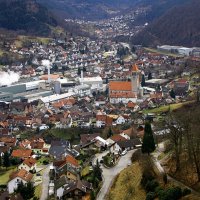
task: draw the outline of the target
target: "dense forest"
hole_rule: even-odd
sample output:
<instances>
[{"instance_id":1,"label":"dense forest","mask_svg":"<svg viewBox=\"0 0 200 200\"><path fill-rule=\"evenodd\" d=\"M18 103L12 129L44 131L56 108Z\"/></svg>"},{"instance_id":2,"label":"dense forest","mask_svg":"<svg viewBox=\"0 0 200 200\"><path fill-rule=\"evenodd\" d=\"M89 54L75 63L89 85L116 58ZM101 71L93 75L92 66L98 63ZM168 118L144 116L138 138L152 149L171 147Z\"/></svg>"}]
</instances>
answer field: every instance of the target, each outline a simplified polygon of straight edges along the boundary
<instances>
[{"instance_id":1,"label":"dense forest","mask_svg":"<svg viewBox=\"0 0 200 200\"><path fill-rule=\"evenodd\" d=\"M3 1L5 0L0 0L0 27L3 28L10 30L19 31L23 31L26 33L32 33L30 34L45 36L50 34L51 30L49 26L55 26L57 25L57 21L47 9L39 4L34 0L9 0Z\"/></svg>"},{"instance_id":2,"label":"dense forest","mask_svg":"<svg viewBox=\"0 0 200 200\"><path fill-rule=\"evenodd\" d=\"M161 44L179 45L192 46L200 46L200 11L199 13L200 7L200 1L196 0L184 5L175 7L162 16L156 20L141 32L132 39L132 43L137 44L141 44L145 46L155 46Z\"/></svg>"}]
</instances>

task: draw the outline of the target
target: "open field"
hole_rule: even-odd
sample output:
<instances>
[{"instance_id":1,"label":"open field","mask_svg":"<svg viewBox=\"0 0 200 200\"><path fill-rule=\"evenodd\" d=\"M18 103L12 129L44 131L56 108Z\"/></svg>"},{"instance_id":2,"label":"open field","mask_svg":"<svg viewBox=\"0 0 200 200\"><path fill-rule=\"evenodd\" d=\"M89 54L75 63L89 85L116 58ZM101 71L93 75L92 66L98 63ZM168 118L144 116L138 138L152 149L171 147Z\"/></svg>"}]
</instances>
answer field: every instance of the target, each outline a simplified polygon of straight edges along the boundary
<instances>
[{"instance_id":1,"label":"open field","mask_svg":"<svg viewBox=\"0 0 200 200\"><path fill-rule=\"evenodd\" d=\"M37 37L25 36L21 35L17 37L14 43L15 43L15 44L17 48L21 48L23 46L23 42L28 41L37 42L45 44L48 44L50 42L51 38L41 37Z\"/></svg>"},{"instance_id":2,"label":"open field","mask_svg":"<svg viewBox=\"0 0 200 200\"><path fill-rule=\"evenodd\" d=\"M9 177L12 172L16 171L16 167L15 167L11 166L13 167L8 167L7 171L6 168L4 168L0 169L0 185L6 185L9 180Z\"/></svg>"},{"instance_id":3,"label":"open field","mask_svg":"<svg viewBox=\"0 0 200 200\"><path fill-rule=\"evenodd\" d=\"M144 109L143 113L155 113L160 114L158 113L166 112L170 110L171 111L176 110L182 107L182 106L195 102L193 101L187 101L189 102L184 102L173 104L168 105L159 107L157 108L145 110Z\"/></svg>"},{"instance_id":4,"label":"open field","mask_svg":"<svg viewBox=\"0 0 200 200\"><path fill-rule=\"evenodd\" d=\"M161 51L157 49L149 48L144 48L145 50L153 53L157 53L169 56L176 57L183 57L181 55L173 53Z\"/></svg>"}]
</instances>

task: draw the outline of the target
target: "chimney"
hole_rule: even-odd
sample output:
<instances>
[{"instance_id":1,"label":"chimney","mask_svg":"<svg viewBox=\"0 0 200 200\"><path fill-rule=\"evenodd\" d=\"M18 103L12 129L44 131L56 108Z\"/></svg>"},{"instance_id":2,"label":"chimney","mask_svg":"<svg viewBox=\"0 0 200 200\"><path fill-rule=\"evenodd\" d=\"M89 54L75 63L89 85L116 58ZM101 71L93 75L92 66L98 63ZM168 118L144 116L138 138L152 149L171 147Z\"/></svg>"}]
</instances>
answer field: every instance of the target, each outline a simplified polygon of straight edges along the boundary
<instances>
[{"instance_id":1,"label":"chimney","mask_svg":"<svg viewBox=\"0 0 200 200\"><path fill-rule=\"evenodd\" d=\"M48 83L52 82L51 81L50 74L51 76L50 71L50 66L47 67L48 71Z\"/></svg>"}]
</instances>

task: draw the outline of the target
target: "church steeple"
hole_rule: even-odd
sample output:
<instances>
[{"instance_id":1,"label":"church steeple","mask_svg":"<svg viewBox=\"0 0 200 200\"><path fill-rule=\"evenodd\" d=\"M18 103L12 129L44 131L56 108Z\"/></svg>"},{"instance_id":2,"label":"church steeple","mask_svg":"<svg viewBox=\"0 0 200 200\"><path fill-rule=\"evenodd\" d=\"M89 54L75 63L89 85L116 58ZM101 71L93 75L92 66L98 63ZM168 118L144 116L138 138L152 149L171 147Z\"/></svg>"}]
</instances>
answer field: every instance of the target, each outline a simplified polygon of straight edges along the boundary
<instances>
[{"instance_id":1,"label":"church steeple","mask_svg":"<svg viewBox=\"0 0 200 200\"><path fill-rule=\"evenodd\" d=\"M132 91L137 97L139 93L140 83L139 77L140 75L140 71L137 65L135 63L132 67L131 80Z\"/></svg>"}]
</instances>

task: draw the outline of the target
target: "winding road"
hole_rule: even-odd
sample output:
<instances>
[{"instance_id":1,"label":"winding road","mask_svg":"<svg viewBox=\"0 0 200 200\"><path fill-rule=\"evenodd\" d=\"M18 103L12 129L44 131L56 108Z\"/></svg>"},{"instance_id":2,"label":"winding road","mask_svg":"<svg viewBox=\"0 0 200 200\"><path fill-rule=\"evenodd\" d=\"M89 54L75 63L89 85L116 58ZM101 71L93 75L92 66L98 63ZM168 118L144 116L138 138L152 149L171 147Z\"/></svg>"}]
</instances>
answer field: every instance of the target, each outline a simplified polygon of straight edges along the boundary
<instances>
[{"instance_id":1,"label":"winding road","mask_svg":"<svg viewBox=\"0 0 200 200\"><path fill-rule=\"evenodd\" d=\"M109 190L117 174L119 174L122 170L126 168L130 162L130 161L132 154L137 150L132 150L128 152L127 153L127 154L121 157L118 163L115 167L108 169L102 166L101 166L103 178L103 183L102 187L99 192L97 196L96 200L101 200L105 199L105 197ZM105 155L109 152L105 152L101 154L97 154L94 159L93 164L95 164L97 159L100 161L103 158L101 157Z\"/></svg>"},{"instance_id":2,"label":"winding road","mask_svg":"<svg viewBox=\"0 0 200 200\"><path fill-rule=\"evenodd\" d=\"M49 180L50 182L49 173L51 164L49 164L44 170L42 177L42 190L40 198L40 200L45 200L48 198Z\"/></svg>"}]
</instances>

